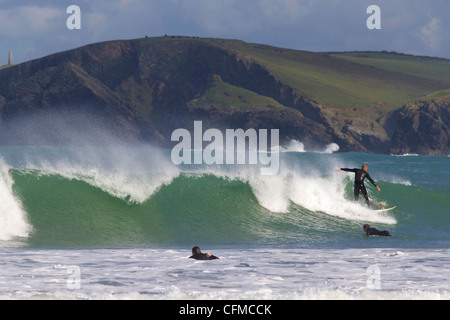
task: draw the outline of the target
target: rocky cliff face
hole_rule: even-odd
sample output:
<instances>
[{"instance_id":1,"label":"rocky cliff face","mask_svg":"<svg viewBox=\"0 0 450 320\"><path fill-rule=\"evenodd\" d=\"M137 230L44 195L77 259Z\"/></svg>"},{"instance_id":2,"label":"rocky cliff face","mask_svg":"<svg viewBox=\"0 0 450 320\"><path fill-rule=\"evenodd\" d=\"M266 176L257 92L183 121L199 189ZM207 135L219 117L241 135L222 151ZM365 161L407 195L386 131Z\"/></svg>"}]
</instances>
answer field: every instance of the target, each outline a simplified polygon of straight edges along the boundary
<instances>
[{"instance_id":1,"label":"rocky cliff face","mask_svg":"<svg viewBox=\"0 0 450 320\"><path fill-rule=\"evenodd\" d=\"M404 106L398 113L397 118L397 125L388 150L389 153L398 154L414 153L419 154L433 154L437 155L442 154L450 155L450 98L442 98L423 102L419 102L409 105Z\"/></svg>"},{"instance_id":2,"label":"rocky cliff face","mask_svg":"<svg viewBox=\"0 0 450 320\"><path fill-rule=\"evenodd\" d=\"M59 135L43 134L38 128L57 126L50 114L58 114L57 122L63 119L79 132L85 130L86 119L98 119L101 125L122 136L161 143L167 146L172 131L177 128L189 128L194 120L203 120L219 127L280 129L284 138L298 138L307 142L318 141L329 144L332 139L323 123L317 122L312 118L318 115L317 107L296 94L293 90L279 81L260 65L241 58L236 54L199 41L117 41L92 45L21 64L0 72L0 106L3 132L1 139L3 143L28 143L30 135L34 138L33 143L41 136L43 143L64 143ZM220 75L226 82L273 98L291 108L280 110L273 108L255 109L213 108L208 111L187 108L188 102L201 96L210 86L214 75ZM23 130L16 124L24 125L23 118L32 123L33 131L25 137L18 133Z\"/></svg>"},{"instance_id":3,"label":"rocky cliff face","mask_svg":"<svg viewBox=\"0 0 450 320\"><path fill-rule=\"evenodd\" d=\"M405 107L403 111L383 120L381 125L374 126L370 122L339 115L333 108L317 103L284 82L250 57L201 40L176 40L163 38L105 42L91 45L20 64L0 71L0 144L59 144L74 143L74 139L68 132L86 133L85 142L101 131L132 141L150 141L169 147L171 133L178 128L191 128L194 120L203 120L205 124L217 128L251 128L280 129L281 140L298 139L307 147L323 146L333 142L338 143L343 151L385 152L389 146L388 152L448 152L448 104L437 107L434 113L430 106L413 109ZM245 108L232 104L219 106L212 103L199 105L194 103L208 92L217 78L234 88L253 92L255 96L273 99L277 105L248 102ZM425 135L430 148L423 147L425 142L415 143ZM385 122L390 129L380 129ZM93 132L92 128L100 129Z\"/></svg>"}]
</instances>

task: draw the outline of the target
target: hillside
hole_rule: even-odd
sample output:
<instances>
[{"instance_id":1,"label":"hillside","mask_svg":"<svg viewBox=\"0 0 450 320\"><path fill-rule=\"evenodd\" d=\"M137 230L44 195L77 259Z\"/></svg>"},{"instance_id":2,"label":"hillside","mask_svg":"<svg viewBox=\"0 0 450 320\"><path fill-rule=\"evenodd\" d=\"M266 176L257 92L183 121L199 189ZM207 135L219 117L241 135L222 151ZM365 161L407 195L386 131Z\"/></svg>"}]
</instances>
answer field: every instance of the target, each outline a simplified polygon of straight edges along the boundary
<instances>
[{"instance_id":1,"label":"hillside","mask_svg":"<svg viewBox=\"0 0 450 320\"><path fill-rule=\"evenodd\" d=\"M73 132L90 132L94 127L129 140L142 140L170 146L170 134L177 128L191 128L194 120L203 120L205 125L220 128L277 128L284 142L294 138L302 141L307 148L317 148L332 142L339 144L342 151L391 152L414 152L440 154L450 154L447 116L449 108L447 96L450 86L450 60L381 52L318 53L279 48L235 40L176 37L161 37L99 43L55 54L0 70L0 144L53 144L81 143ZM404 119L414 119L415 123L425 117L433 122L431 135L419 125L416 129ZM405 136L421 137L420 149ZM439 143L433 137L440 134Z\"/></svg>"}]
</instances>

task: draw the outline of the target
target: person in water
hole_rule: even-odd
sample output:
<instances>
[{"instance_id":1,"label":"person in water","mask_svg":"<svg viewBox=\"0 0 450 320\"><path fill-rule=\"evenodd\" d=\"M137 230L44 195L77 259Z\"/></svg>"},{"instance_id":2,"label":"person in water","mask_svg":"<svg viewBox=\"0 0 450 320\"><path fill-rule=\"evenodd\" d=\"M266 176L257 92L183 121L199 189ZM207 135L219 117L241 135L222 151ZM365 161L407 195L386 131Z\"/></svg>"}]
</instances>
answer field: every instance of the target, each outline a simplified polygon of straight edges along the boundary
<instances>
[{"instance_id":1,"label":"person in water","mask_svg":"<svg viewBox=\"0 0 450 320\"><path fill-rule=\"evenodd\" d=\"M336 171L339 171L354 172L355 174L354 193L355 200L357 201L361 192L364 197L366 202L366 203L370 209L370 203L368 195L366 188L364 184L364 179L366 178L376 187L378 191L381 191L379 187L375 184L374 180L372 179L367 171L368 167L364 164L361 169L354 168L354 169L345 168L341 168Z\"/></svg>"},{"instance_id":2,"label":"person in water","mask_svg":"<svg viewBox=\"0 0 450 320\"><path fill-rule=\"evenodd\" d=\"M385 230L383 231L379 231L379 230L375 228L371 228L370 225L366 224L363 225L364 232L365 232L367 236L391 236L389 232Z\"/></svg>"},{"instance_id":3,"label":"person in water","mask_svg":"<svg viewBox=\"0 0 450 320\"><path fill-rule=\"evenodd\" d=\"M208 251L206 254L201 252L200 248L197 246L196 246L192 248L192 256L188 257L190 258L198 260L210 260L219 259L219 258L213 255L211 255Z\"/></svg>"}]
</instances>

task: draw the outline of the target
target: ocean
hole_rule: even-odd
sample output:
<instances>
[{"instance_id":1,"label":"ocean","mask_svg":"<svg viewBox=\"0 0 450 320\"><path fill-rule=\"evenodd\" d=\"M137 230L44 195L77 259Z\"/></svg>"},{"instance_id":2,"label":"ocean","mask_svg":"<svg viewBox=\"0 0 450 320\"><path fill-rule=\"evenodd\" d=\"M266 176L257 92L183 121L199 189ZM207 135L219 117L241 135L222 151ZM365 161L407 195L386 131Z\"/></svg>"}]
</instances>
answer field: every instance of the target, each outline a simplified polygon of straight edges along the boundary
<instances>
[{"instance_id":1,"label":"ocean","mask_svg":"<svg viewBox=\"0 0 450 320\"><path fill-rule=\"evenodd\" d=\"M306 152L301 148L282 149L278 175L262 176L257 165L174 165L169 150L145 146L121 146L111 147L0 147L0 299L267 299L271 300L312 299L450 299L450 156L405 155L401 156L358 153L338 153L334 147L320 152ZM341 167L358 168L364 163L368 165L368 171L382 191L366 182L372 209L367 208L362 198L356 202L353 198L353 174L335 171ZM194 245L221 258L213 261L196 261L188 258ZM363 231L363 224L389 231L393 237L366 237ZM371 210L393 206L397 207L387 213Z\"/></svg>"}]
</instances>

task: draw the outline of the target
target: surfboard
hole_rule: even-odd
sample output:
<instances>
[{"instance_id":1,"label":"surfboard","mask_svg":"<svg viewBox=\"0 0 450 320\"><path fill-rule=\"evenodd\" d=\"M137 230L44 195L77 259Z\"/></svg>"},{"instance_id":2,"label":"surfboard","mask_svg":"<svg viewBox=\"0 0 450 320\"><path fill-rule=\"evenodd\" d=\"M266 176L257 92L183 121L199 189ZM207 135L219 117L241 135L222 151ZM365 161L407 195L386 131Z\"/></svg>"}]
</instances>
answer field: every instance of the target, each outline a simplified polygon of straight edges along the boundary
<instances>
[{"instance_id":1,"label":"surfboard","mask_svg":"<svg viewBox=\"0 0 450 320\"><path fill-rule=\"evenodd\" d=\"M394 206L390 208L381 209L373 210L379 212L384 212L392 210L396 208L396 206Z\"/></svg>"}]
</instances>

